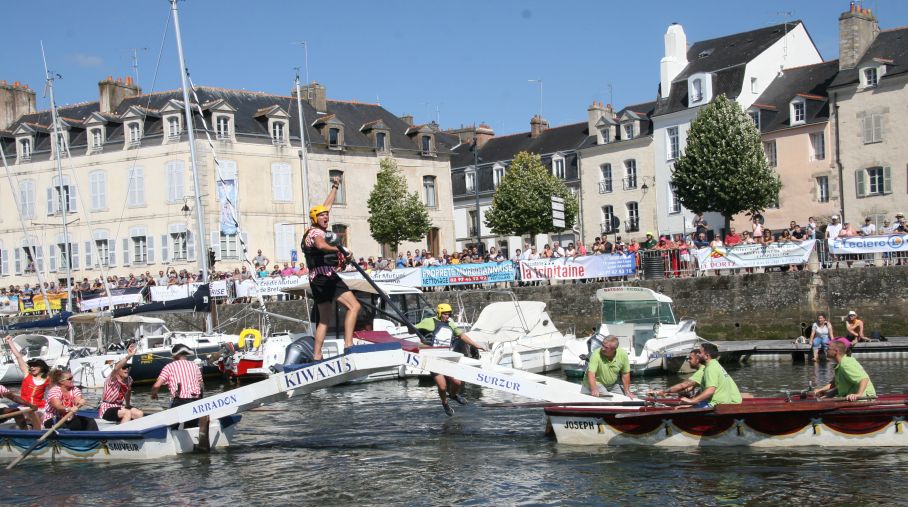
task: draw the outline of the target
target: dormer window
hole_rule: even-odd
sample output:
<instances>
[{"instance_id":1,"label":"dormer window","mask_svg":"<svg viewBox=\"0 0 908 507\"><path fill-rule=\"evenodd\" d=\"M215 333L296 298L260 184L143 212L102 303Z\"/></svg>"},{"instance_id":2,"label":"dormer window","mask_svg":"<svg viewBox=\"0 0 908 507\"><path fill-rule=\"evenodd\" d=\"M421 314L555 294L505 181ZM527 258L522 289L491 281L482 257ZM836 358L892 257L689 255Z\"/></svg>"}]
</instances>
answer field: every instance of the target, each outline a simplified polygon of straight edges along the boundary
<instances>
[{"instance_id":1,"label":"dormer window","mask_svg":"<svg viewBox=\"0 0 908 507\"><path fill-rule=\"evenodd\" d=\"M279 121L274 121L272 124L271 133L272 143L275 145L282 145L286 144L285 137L286 126L285 122Z\"/></svg>"},{"instance_id":2,"label":"dormer window","mask_svg":"<svg viewBox=\"0 0 908 507\"><path fill-rule=\"evenodd\" d=\"M127 143L127 147L133 148L141 146L141 136L142 138L141 126L139 122L130 122L127 127L128 135Z\"/></svg>"},{"instance_id":3,"label":"dormer window","mask_svg":"<svg viewBox=\"0 0 908 507\"><path fill-rule=\"evenodd\" d=\"M691 89L692 87L691 98L692 103L701 101L703 97L702 90L702 79L696 79L692 81Z\"/></svg>"},{"instance_id":4,"label":"dormer window","mask_svg":"<svg viewBox=\"0 0 908 507\"><path fill-rule=\"evenodd\" d=\"M339 147L340 141L340 129L335 127L331 127L333 128L329 128L328 135L328 141L329 147L335 148Z\"/></svg>"},{"instance_id":5,"label":"dormer window","mask_svg":"<svg viewBox=\"0 0 908 507\"><path fill-rule=\"evenodd\" d=\"M634 138L635 131L633 123L628 123L623 126L624 130L624 137L627 141Z\"/></svg>"},{"instance_id":6,"label":"dormer window","mask_svg":"<svg viewBox=\"0 0 908 507\"><path fill-rule=\"evenodd\" d=\"M503 165L496 163L493 167L493 182L495 189L499 186L504 177L505 172L505 168Z\"/></svg>"},{"instance_id":7,"label":"dormer window","mask_svg":"<svg viewBox=\"0 0 908 507\"><path fill-rule=\"evenodd\" d=\"M600 131L602 138L602 143L605 144L611 142L611 129L609 128L605 128L600 130Z\"/></svg>"},{"instance_id":8,"label":"dormer window","mask_svg":"<svg viewBox=\"0 0 908 507\"><path fill-rule=\"evenodd\" d=\"M471 192L469 193L475 192L476 188L476 171L472 169L465 172L465 186L466 192Z\"/></svg>"},{"instance_id":9,"label":"dormer window","mask_svg":"<svg viewBox=\"0 0 908 507\"><path fill-rule=\"evenodd\" d=\"M89 153L98 153L102 151L104 142L103 135L103 130L100 128L94 128L89 131L90 137L90 142Z\"/></svg>"},{"instance_id":10,"label":"dormer window","mask_svg":"<svg viewBox=\"0 0 908 507\"><path fill-rule=\"evenodd\" d=\"M863 78L865 88L866 87L873 87L877 86L878 82L878 75L877 68L873 67L869 67L862 70Z\"/></svg>"},{"instance_id":11,"label":"dormer window","mask_svg":"<svg viewBox=\"0 0 908 507\"><path fill-rule=\"evenodd\" d=\"M552 159L552 172L555 177L561 179L565 179L565 160L563 156L559 155L555 155Z\"/></svg>"},{"instance_id":12,"label":"dormer window","mask_svg":"<svg viewBox=\"0 0 908 507\"><path fill-rule=\"evenodd\" d=\"M230 123L230 118L222 115L223 116L218 116L215 124L216 126L216 135L219 140L228 140L231 138Z\"/></svg>"},{"instance_id":13,"label":"dormer window","mask_svg":"<svg viewBox=\"0 0 908 507\"><path fill-rule=\"evenodd\" d=\"M748 115L756 128L759 132L760 128L760 111L758 110L750 110L749 112L748 110Z\"/></svg>"},{"instance_id":14,"label":"dormer window","mask_svg":"<svg viewBox=\"0 0 908 507\"><path fill-rule=\"evenodd\" d=\"M423 155L432 155L432 140L431 136L427 135L423 135L420 140L421 144L421 151Z\"/></svg>"},{"instance_id":15,"label":"dormer window","mask_svg":"<svg viewBox=\"0 0 908 507\"><path fill-rule=\"evenodd\" d=\"M790 110L791 118L790 125L797 125L805 123L806 117L806 105L805 101L801 100L796 100L791 102L791 112Z\"/></svg>"},{"instance_id":16,"label":"dormer window","mask_svg":"<svg viewBox=\"0 0 908 507\"><path fill-rule=\"evenodd\" d=\"M22 139L18 142L18 146L19 150L18 157L20 162L25 162L30 161L32 150L32 144L31 139L25 138L27 139Z\"/></svg>"},{"instance_id":17,"label":"dormer window","mask_svg":"<svg viewBox=\"0 0 908 507\"><path fill-rule=\"evenodd\" d=\"M378 152L383 152L387 151L387 141L386 143L387 134L384 132L376 132L375 137L375 147Z\"/></svg>"},{"instance_id":18,"label":"dormer window","mask_svg":"<svg viewBox=\"0 0 908 507\"><path fill-rule=\"evenodd\" d=\"M178 116L174 116L167 119L167 137L169 141L179 141L181 134L181 130L180 119Z\"/></svg>"}]
</instances>

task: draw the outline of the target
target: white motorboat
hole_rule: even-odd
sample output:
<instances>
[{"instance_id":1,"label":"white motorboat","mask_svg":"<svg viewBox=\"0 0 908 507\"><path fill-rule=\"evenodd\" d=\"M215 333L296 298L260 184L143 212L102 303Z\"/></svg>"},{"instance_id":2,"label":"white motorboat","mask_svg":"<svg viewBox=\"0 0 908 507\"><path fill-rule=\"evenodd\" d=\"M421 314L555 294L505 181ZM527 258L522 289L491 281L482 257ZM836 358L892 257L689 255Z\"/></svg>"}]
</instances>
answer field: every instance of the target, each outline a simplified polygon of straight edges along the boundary
<instances>
[{"instance_id":1,"label":"white motorboat","mask_svg":"<svg viewBox=\"0 0 908 507\"><path fill-rule=\"evenodd\" d=\"M688 319L677 320L672 307L672 298L643 287L609 287L597 290L596 295L601 304L601 322L596 337L575 338L567 343L563 357L563 366L576 368L585 364L584 357L600 346L602 338L609 335L617 336L621 347L628 353L632 372L639 374L660 371L678 371L685 366L687 353L705 341L696 334L696 321Z\"/></svg>"},{"instance_id":2,"label":"white motorboat","mask_svg":"<svg viewBox=\"0 0 908 507\"><path fill-rule=\"evenodd\" d=\"M545 309L545 303L536 301L517 301L516 296L512 302L494 302L484 307L478 318L469 328L469 337L488 350L480 352L480 360L488 363L536 373L540 373L555 370L561 367L563 349L568 338L557 329Z\"/></svg>"},{"instance_id":3,"label":"white motorboat","mask_svg":"<svg viewBox=\"0 0 908 507\"><path fill-rule=\"evenodd\" d=\"M13 342L26 361L33 359L43 359L51 369L58 367L64 367L69 362L73 347L71 343L64 338L49 335L37 334L21 334L13 337ZM22 382L24 375L11 352L4 349L0 366L0 384L13 384Z\"/></svg>"}]
</instances>

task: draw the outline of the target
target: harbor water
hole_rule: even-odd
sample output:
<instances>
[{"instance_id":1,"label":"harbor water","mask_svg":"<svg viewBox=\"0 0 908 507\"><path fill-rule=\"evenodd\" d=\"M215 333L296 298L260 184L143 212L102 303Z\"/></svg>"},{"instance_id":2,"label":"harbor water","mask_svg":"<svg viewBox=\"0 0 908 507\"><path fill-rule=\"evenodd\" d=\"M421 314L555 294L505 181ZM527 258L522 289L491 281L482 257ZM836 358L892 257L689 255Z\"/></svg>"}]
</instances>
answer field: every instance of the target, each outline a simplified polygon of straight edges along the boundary
<instances>
[{"instance_id":1,"label":"harbor water","mask_svg":"<svg viewBox=\"0 0 908 507\"><path fill-rule=\"evenodd\" d=\"M561 445L544 435L545 419L541 408L486 408L477 404L523 400L473 386L465 390L470 403L450 418L443 413L432 385L413 379L336 387L269 406L267 411L245 413L235 446L206 455L190 455L156 461L109 464L28 460L12 471L4 471L0 483L0 504L61 505L612 505L899 504L908 496L906 449L850 449L806 448L773 450L742 448L711 449L595 448ZM801 364L764 362L727 368L744 392L774 397L787 388L796 391L830 380L833 364ZM863 361L879 393L904 393L908 387L908 359L880 359ZM680 380L677 376L634 378L635 391L664 387ZM139 387L133 400L138 407L161 407L162 401L150 401L147 387ZM228 389L226 384L209 382L208 390Z\"/></svg>"}]
</instances>

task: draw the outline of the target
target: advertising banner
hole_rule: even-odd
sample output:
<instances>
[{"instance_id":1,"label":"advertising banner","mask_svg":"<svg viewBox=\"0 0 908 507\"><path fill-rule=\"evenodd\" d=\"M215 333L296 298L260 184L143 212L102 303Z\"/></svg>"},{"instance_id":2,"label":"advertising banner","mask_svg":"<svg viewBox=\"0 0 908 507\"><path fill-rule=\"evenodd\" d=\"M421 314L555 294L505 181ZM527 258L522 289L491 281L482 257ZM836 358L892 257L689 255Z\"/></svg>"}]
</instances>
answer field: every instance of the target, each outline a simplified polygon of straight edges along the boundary
<instances>
[{"instance_id":1,"label":"advertising banner","mask_svg":"<svg viewBox=\"0 0 908 507\"><path fill-rule=\"evenodd\" d=\"M764 244L746 244L729 247L702 248L695 251L699 262L698 270L711 270L805 264L807 262L815 246L815 239L801 242L774 243Z\"/></svg>"},{"instance_id":2,"label":"advertising banner","mask_svg":"<svg viewBox=\"0 0 908 507\"><path fill-rule=\"evenodd\" d=\"M225 177L217 182L217 192L220 209L220 215L219 220L221 233L229 236L237 234L236 210L237 196L236 180L232 178L228 179Z\"/></svg>"},{"instance_id":3,"label":"advertising banner","mask_svg":"<svg viewBox=\"0 0 908 507\"><path fill-rule=\"evenodd\" d=\"M149 288L152 301L159 302L171 301L174 300L188 297L190 295L188 283L183 285L153 286Z\"/></svg>"},{"instance_id":4,"label":"advertising banner","mask_svg":"<svg viewBox=\"0 0 908 507\"><path fill-rule=\"evenodd\" d=\"M88 311L93 309L126 304L138 304L142 302L141 292L143 287L134 287L132 288L124 288L110 289L111 298L108 298L106 292L94 293L82 293L79 303L79 307L80 311Z\"/></svg>"},{"instance_id":5,"label":"advertising banner","mask_svg":"<svg viewBox=\"0 0 908 507\"><path fill-rule=\"evenodd\" d=\"M21 295L19 298L19 311L22 313L35 313L44 312L48 309L48 305L43 296L40 293L31 295ZM48 293L47 298L50 302L50 310L61 310L65 304L66 294Z\"/></svg>"},{"instance_id":6,"label":"advertising banner","mask_svg":"<svg viewBox=\"0 0 908 507\"><path fill-rule=\"evenodd\" d=\"M525 281L546 280L560 280L594 278L617 277L631 275L636 272L636 254L628 255L597 255L577 257L552 258L520 261L521 280Z\"/></svg>"},{"instance_id":7,"label":"advertising banner","mask_svg":"<svg viewBox=\"0 0 908 507\"><path fill-rule=\"evenodd\" d=\"M514 281L516 277L515 265L510 261L496 263L463 264L425 267L421 268L422 286L427 287L466 284L496 283Z\"/></svg>"},{"instance_id":8,"label":"advertising banner","mask_svg":"<svg viewBox=\"0 0 908 507\"><path fill-rule=\"evenodd\" d=\"M18 296L0 296L0 314L14 314L18 313L19 309L19 303Z\"/></svg>"},{"instance_id":9,"label":"advertising banner","mask_svg":"<svg viewBox=\"0 0 908 507\"><path fill-rule=\"evenodd\" d=\"M896 234L892 235L870 236L840 238L828 240L829 250L832 254L862 254L891 252L908 251L908 234Z\"/></svg>"},{"instance_id":10,"label":"advertising banner","mask_svg":"<svg viewBox=\"0 0 908 507\"><path fill-rule=\"evenodd\" d=\"M301 278L297 276L292 276L288 277L273 277L259 278L255 280L245 280L241 282L235 282L236 297L256 297L257 295L268 296L272 296L282 294L282 290L296 286L301 282Z\"/></svg>"},{"instance_id":11,"label":"advertising banner","mask_svg":"<svg viewBox=\"0 0 908 507\"><path fill-rule=\"evenodd\" d=\"M421 268L399 268L392 270L372 270L369 274L372 279L377 282L398 284L413 287L420 287L422 283L422 277ZM362 279L362 276L357 272L346 272L339 275L343 278L352 279Z\"/></svg>"}]
</instances>

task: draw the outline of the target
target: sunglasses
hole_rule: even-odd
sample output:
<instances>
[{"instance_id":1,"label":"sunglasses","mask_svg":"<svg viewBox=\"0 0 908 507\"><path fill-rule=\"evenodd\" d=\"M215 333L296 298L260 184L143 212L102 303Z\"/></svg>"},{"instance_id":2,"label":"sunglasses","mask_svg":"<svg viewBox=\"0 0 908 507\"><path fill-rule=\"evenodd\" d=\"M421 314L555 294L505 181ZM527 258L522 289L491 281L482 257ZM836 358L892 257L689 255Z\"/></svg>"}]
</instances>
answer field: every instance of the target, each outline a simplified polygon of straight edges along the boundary
<instances>
[{"instance_id":1,"label":"sunglasses","mask_svg":"<svg viewBox=\"0 0 908 507\"><path fill-rule=\"evenodd\" d=\"M62 378L61 381L72 381L73 379L73 377L69 377L65 378Z\"/></svg>"}]
</instances>

